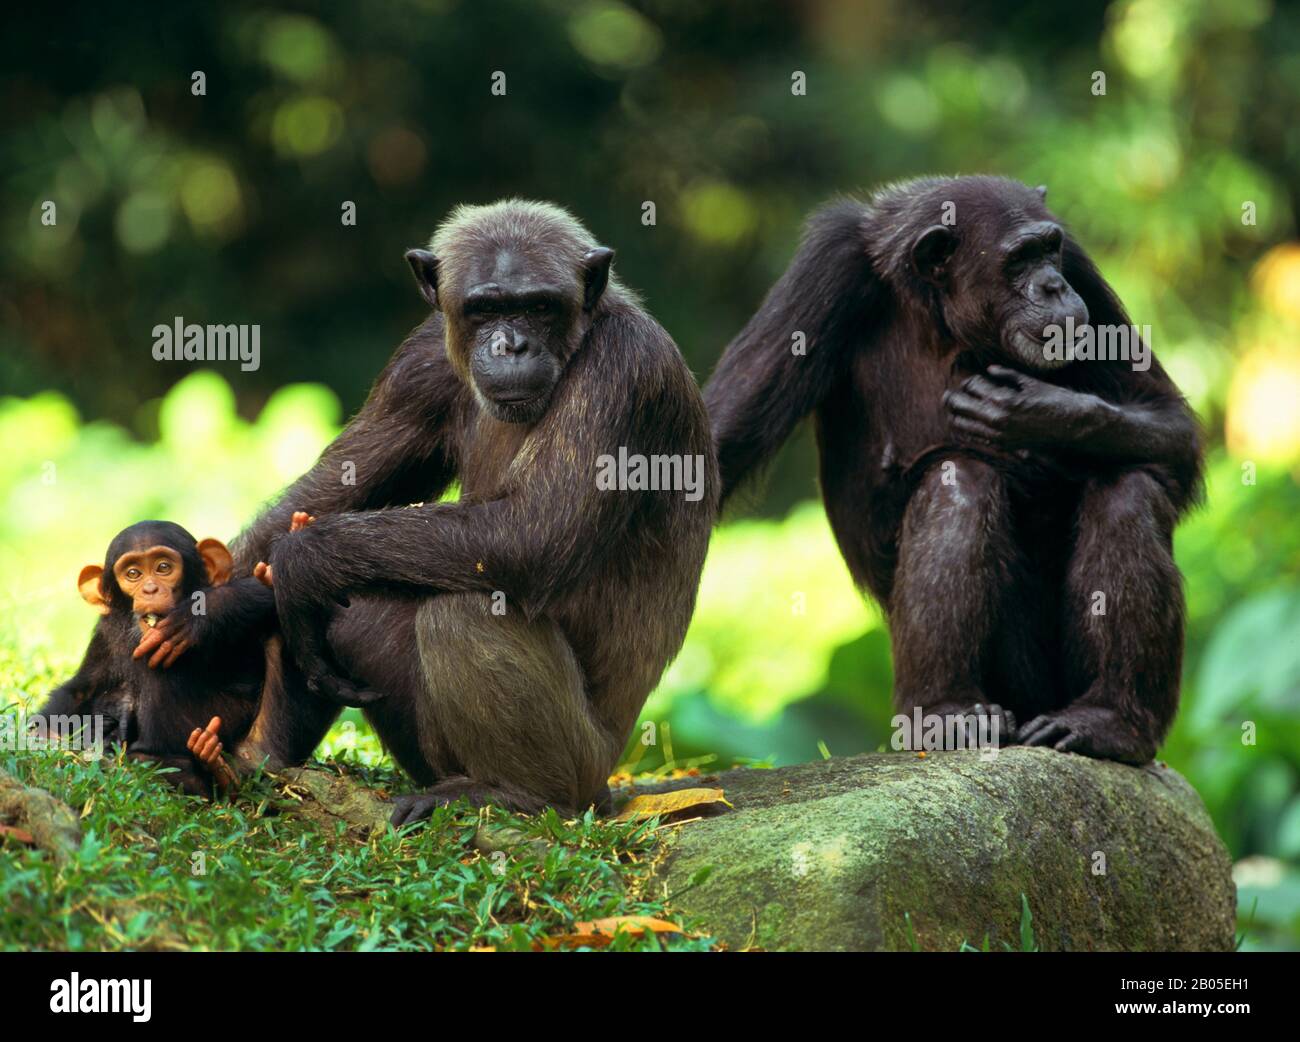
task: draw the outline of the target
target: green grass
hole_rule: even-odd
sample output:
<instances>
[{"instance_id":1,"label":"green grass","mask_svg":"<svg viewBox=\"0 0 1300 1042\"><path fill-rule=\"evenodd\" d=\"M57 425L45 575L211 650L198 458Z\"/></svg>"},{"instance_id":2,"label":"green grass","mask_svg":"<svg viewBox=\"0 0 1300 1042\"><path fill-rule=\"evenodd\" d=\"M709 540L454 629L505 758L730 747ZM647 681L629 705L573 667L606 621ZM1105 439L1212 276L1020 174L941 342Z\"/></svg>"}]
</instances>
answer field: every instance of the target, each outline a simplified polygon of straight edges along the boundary
<instances>
[{"instance_id":1,"label":"green grass","mask_svg":"<svg viewBox=\"0 0 1300 1042\"><path fill-rule=\"evenodd\" d=\"M526 818L463 807L438 810L429 823L397 833L390 828L362 840L343 824L325 830L292 813L292 801L278 794L269 777L253 778L233 803L211 803L178 794L152 766L107 761L88 763L72 751L4 751L0 766L29 784L47 789L81 813L84 840L79 854L60 869L49 855L6 840L0 844L0 948L76 950L173 949L243 950L530 949L546 938L568 933L576 922L616 915L648 915L680 922L648 872L661 849L653 823L623 824L591 817L566 822L552 813ZM21 700L33 705L57 680L51 670L17 663L0 657L0 700L13 713ZM528 839L499 854L482 853L470 844L481 820L520 830ZM706 949L709 938L618 935L612 949ZM366 784L396 793L412 788L390 765L347 763L344 769Z\"/></svg>"}]
</instances>

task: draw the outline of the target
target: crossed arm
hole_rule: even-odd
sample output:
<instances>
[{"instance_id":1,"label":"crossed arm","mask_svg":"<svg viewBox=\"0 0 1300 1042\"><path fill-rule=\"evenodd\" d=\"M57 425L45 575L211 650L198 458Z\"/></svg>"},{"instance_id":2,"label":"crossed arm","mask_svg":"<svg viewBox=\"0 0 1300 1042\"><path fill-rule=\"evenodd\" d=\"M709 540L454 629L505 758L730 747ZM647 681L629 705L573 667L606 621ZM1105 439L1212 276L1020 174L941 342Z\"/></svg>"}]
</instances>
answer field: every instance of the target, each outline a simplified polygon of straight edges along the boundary
<instances>
[{"instance_id":1,"label":"crossed arm","mask_svg":"<svg viewBox=\"0 0 1300 1042\"><path fill-rule=\"evenodd\" d=\"M1193 498L1199 470L1199 434L1194 416L1170 384L1169 393L1149 399L1118 404L1093 394L1062 387L1001 365L989 365L985 373L969 377L959 388L944 394L953 429L961 435L1010 449L1062 450L1097 461L1132 465L1149 464L1164 467L1185 502Z\"/></svg>"},{"instance_id":2,"label":"crossed arm","mask_svg":"<svg viewBox=\"0 0 1300 1042\"><path fill-rule=\"evenodd\" d=\"M314 691L345 704L365 703L374 697L357 691L333 669L322 633L331 606L353 591L502 592L531 618L541 613L553 598L564 595L623 533L633 508L633 495L597 489L596 456L635 442L630 427L635 409L616 417L589 399L576 409L554 402L545 422L533 431L520 455L528 460L504 484L497 498L323 514L308 526L279 540L271 549L270 561L282 632Z\"/></svg>"}]
</instances>

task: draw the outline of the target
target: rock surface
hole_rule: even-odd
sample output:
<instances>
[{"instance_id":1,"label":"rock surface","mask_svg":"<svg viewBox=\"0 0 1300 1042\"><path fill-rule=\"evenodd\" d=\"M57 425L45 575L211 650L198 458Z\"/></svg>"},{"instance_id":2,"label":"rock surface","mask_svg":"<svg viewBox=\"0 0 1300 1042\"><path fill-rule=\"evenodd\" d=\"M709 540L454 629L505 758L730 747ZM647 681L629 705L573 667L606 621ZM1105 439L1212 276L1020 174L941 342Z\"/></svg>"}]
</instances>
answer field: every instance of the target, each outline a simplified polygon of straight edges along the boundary
<instances>
[{"instance_id":1,"label":"rock surface","mask_svg":"<svg viewBox=\"0 0 1300 1042\"><path fill-rule=\"evenodd\" d=\"M1021 948L1022 894L1031 912L1034 943L1043 950L1230 950L1235 940L1235 893L1229 857L1198 795L1178 773L1163 765L1135 768L1037 748L1012 748L986 760L977 752L871 754L771 770L736 769L709 781L688 779L637 792L718 784L736 810L675 829L669 854L658 870L677 908L693 914L731 947L802 950L958 950L962 945ZM690 885L706 865L713 869L704 882Z\"/></svg>"},{"instance_id":2,"label":"rock surface","mask_svg":"<svg viewBox=\"0 0 1300 1042\"><path fill-rule=\"evenodd\" d=\"M31 836L30 842L39 848L48 851L62 864L75 856L82 844L82 835L77 814L68 806L42 789L27 786L6 772L0 769L0 823L19 829Z\"/></svg>"}]
</instances>

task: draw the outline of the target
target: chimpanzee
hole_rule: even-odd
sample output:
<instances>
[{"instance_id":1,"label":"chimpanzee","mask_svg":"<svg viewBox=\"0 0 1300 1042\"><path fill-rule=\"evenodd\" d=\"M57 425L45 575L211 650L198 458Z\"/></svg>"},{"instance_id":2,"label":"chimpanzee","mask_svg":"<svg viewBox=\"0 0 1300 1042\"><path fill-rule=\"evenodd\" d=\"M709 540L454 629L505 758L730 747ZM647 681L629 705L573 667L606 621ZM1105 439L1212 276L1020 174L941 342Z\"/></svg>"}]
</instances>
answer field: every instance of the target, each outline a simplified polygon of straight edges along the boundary
<instances>
[{"instance_id":1,"label":"chimpanzee","mask_svg":"<svg viewBox=\"0 0 1300 1042\"><path fill-rule=\"evenodd\" d=\"M273 594L253 579L238 580L240 597L215 619L198 609L196 594L202 594L204 610L230 580L233 559L224 544L215 539L197 540L181 526L165 521L144 521L126 528L111 541L104 565L86 565L77 580L81 595L101 616L77 674L51 694L40 711L42 717L100 714L107 722L105 738L125 744L128 756L178 769L163 776L189 793L209 795L232 786L234 774L222 758L222 748L245 736L253 720L264 684L279 682L279 652L273 647L275 623ZM146 639L164 619L171 619L167 637Z\"/></svg>"},{"instance_id":2,"label":"chimpanzee","mask_svg":"<svg viewBox=\"0 0 1300 1042\"><path fill-rule=\"evenodd\" d=\"M1060 352L1062 330L1128 330L1131 319L1084 250L1045 206L1045 190L994 177L925 178L883 189L866 202L841 199L812 216L795 259L751 320L728 347L705 390L726 496L771 458L803 416L815 413L823 497L831 525L853 577L881 600L890 622L899 710L993 715L1023 743L1135 763L1151 759L1176 713L1183 642L1183 596L1170 545L1175 522L1199 498L1202 454L1196 420L1170 378L1135 338L1128 356L1099 360Z\"/></svg>"},{"instance_id":3,"label":"chimpanzee","mask_svg":"<svg viewBox=\"0 0 1300 1042\"><path fill-rule=\"evenodd\" d=\"M240 575L269 562L282 633L309 681L310 693L268 692L240 756L274 766L307 758L343 704L365 704L367 716L394 757L429 792L399 801L393 820L400 825L460 797L528 812L550 805L571 813L606 798L606 782L645 700L684 638L716 510L717 472L702 397L673 341L610 272L613 255L569 214L548 204L511 200L458 208L438 230L429 249L406 254L421 293L435 312L397 349L360 412L314 466L233 544ZM601 483L618 458L656 469L657 480ZM316 520L290 535L288 522L293 510L308 511ZM458 500L437 501L458 480Z\"/></svg>"}]
</instances>

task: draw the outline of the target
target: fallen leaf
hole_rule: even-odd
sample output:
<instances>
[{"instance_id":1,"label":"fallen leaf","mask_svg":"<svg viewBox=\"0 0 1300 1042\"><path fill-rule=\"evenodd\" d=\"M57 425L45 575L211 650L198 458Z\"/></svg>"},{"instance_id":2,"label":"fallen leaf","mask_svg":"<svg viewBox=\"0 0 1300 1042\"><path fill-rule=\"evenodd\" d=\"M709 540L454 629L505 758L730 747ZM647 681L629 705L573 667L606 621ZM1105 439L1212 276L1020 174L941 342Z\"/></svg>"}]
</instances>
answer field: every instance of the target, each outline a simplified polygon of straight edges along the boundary
<instances>
[{"instance_id":1,"label":"fallen leaf","mask_svg":"<svg viewBox=\"0 0 1300 1042\"><path fill-rule=\"evenodd\" d=\"M689 788L658 794L637 795L630 800L618 816L618 820L633 820L658 816L670 821L673 817L689 816L693 817L722 812L719 805L732 806L725 798L724 790L717 788Z\"/></svg>"},{"instance_id":2,"label":"fallen leaf","mask_svg":"<svg viewBox=\"0 0 1300 1042\"><path fill-rule=\"evenodd\" d=\"M625 915L605 918L593 921L576 923L572 933L542 939L540 943L542 947L606 947L620 931L639 937L647 933L662 934L684 934L682 928L675 923L646 916L634 915Z\"/></svg>"},{"instance_id":3,"label":"fallen leaf","mask_svg":"<svg viewBox=\"0 0 1300 1042\"><path fill-rule=\"evenodd\" d=\"M34 836L26 830L13 826L0 824L0 836L11 836L16 840L21 843L32 846L37 845Z\"/></svg>"}]
</instances>

